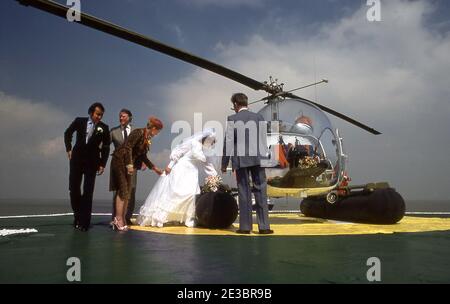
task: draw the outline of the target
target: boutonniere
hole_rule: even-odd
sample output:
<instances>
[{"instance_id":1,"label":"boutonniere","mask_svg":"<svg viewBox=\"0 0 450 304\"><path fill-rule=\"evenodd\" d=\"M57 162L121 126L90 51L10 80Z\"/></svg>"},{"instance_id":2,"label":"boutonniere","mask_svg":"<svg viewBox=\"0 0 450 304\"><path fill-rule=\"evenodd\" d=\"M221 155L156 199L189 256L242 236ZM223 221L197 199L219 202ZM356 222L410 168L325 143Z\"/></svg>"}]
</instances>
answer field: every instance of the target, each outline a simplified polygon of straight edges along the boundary
<instances>
[{"instance_id":1,"label":"boutonniere","mask_svg":"<svg viewBox=\"0 0 450 304\"><path fill-rule=\"evenodd\" d=\"M103 133L103 129L101 127L97 127L96 129L97 133L101 133L99 134Z\"/></svg>"},{"instance_id":2,"label":"boutonniere","mask_svg":"<svg viewBox=\"0 0 450 304\"><path fill-rule=\"evenodd\" d=\"M149 146L153 143L152 142L150 137L147 141L147 142Z\"/></svg>"}]
</instances>

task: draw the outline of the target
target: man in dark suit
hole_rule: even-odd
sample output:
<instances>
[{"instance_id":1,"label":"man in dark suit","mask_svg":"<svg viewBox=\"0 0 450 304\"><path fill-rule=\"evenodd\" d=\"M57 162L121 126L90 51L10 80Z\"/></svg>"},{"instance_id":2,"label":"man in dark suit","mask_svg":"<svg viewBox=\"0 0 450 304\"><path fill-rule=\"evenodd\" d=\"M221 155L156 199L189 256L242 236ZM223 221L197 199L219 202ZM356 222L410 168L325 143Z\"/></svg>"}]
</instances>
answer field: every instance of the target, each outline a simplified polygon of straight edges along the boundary
<instances>
[{"instance_id":1,"label":"man in dark suit","mask_svg":"<svg viewBox=\"0 0 450 304\"><path fill-rule=\"evenodd\" d=\"M224 151L222 159L222 172L226 172L230 157L232 162L232 170L236 172L239 197L239 229L236 233L249 234L252 229L252 202L251 195L253 190L256 204L256 209L259 231L260 234L272 234L268 218L267 189L267 185L265 171L260 165L261 158L267 157L268 153L267 148L267 125L262 116L248 110L248 99L246 95L241 93L237 93L232 96L231 100L235 114L228 117L227 126L224 144ZM253 183L253 188L250 185L250 175Z\"/></svg>"},{"instance_id":2,"label":"man in dark suit","mask_svg":"<svg viewBox=\"0 0 450 304\"><path fill-rule=\"evenodd\" d=\"M65 145L70 163L69 188L71 204L74 214L74 228L84 231L88 230L90 225L92 208L92 202L96 176L103 174L109 155L110 136L109 131L109 127L101 121L105 110L101 103L95 103L90 106L88 111L89 117L77 117L66 130L64 134ZM74 132L77 132L75 145L72 150L72 138ZM81 194L81 184L83 178L83 194Z\"/></svg>"},{"instance_id":3,"label":"man in dark suit","mask_svg":"<svg viewBox=\"0 0 450 304\"><path fill-rule=\"evenodd\" d=\"M119 126L112 128L110 132L111 137L111 141L116 149L121 146L128 137L132 130L134 129L131 123L132 119L132 114L130 110L126 109L122 109L119 113ZM131 177L131 184L132 186L130 196L128 203L127 213L125 217L126 219L127 225L131 225L131 218L133 214L135 206L135 196L137 180L137 171L136 169ZM113 205L112 220L116 215L115 208L117 191L113 191ZM141 169L146 169L144 164Z\"/></svg>"}]
</instances>

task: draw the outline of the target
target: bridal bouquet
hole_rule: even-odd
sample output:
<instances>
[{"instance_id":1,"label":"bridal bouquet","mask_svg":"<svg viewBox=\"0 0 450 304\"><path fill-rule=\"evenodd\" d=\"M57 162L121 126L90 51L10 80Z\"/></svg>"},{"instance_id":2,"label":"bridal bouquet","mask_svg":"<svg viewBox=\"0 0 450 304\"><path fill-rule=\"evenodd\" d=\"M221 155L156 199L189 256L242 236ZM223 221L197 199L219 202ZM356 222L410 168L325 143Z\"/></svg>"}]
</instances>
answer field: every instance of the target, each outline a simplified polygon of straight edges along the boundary
<instances>
[{"instance_id":1,"label":"bridal bouquet","mask_svg":"<svg viewBox=\"0 0 450 304\"><path fill-rule=\"evenodd\" d=\"M222 179L220 176L216 175L214 176L209 176L205 178L205 184L203 188L203 192L217 192L221 187L222 183Z\"/></svg>"},{"instance_id":2,"label":"bridal bouquet","mask_svg":"<svg viewBox=\"0 0 450 304\"><path fill-rule=\"evenodd\" d=\"M317 162L313 157L307 156L305 157L299 161L299 167L302 169L306 169L313 168L317 167Z\"/></svg>"}]
</instances>

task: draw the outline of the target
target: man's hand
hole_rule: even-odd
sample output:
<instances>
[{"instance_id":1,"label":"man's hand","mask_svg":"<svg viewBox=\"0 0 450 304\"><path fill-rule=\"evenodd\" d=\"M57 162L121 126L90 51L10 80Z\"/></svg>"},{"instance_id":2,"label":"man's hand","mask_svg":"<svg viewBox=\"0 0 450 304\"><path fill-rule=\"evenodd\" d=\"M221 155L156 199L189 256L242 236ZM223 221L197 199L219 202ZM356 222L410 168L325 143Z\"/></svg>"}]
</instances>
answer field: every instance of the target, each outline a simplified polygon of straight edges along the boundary
<instances>
[{"instance_id":1,"label":"man's hand","mask_svg":"<svg viewBox=\"0 0 450 304\"><path fill-rule=\"evenodd\" d=\"M100 166L97 172L97 175L102 175L104 172L104 167Z\"/></svg>"},{"instance_id":2,"label":"man's hand","mask_svg":"<svg viewBox=\"0 0 450 304\"><path fill-rule=\"evenodd\" d=\"M156 174L161 175L162 175L163 171L159 168L155 166L154 168L153 166L153 170Z\"/></svg>"},{"instance_id":3,"label":"man's hand","mask_svg":"<svg viewBox=\"0 0 450 304\"><path fill-rule=\"evenodd\" d=\"M69 160L71 160L72 156L72 151L68 151L67 154Z\"/></svg>"},{"instance_id":4,"label":"man's hand","mask_svg":"<svg viewBox=\"0 0 450 304\"><path fill-rule=\"evenodd\" d=\"M170 174L171 170L171 168L167 167L165 169L166 175Z\"/></svg>"},{"instance_id":5,"label":"man's hand","mask_svg":"<svg viewBox=\"0 0 450 304\"><path fill-rule=\"evenodd\" d=\"M129 175L133 175L134 171L134 167L132 165L128 165L127 168L127 172Z\"/></svg>"},{"instance_id":6,"label":"man's hand","mask_svg":"<svg viewBox=\"0 0 450 304\"><path fill-rule=\"evenodd\" d=\"M222 168L221 171L223 173L227 173L227 168Z\"/></svg>"}]
</instances>

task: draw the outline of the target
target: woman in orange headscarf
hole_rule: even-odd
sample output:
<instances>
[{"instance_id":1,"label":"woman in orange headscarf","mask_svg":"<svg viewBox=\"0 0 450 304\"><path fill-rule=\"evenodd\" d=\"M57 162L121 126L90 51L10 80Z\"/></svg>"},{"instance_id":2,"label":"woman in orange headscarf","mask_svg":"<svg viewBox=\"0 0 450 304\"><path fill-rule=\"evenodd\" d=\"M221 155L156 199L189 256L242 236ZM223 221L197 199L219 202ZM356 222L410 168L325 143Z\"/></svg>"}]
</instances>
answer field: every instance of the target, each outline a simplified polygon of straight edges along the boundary
<instances>
[{"instance_id":1,"label":"woman in orange headscarf","mask_svg":"<svg viewBox=\"0 0 450 304\"><path fill-rule=\"evenodd\" d=\"M162 123L157 117L150 117L147 124L146 128L142 128L133 130L123 144L113 153L111 164L111 168L110 191L117 191L116 202L116 216L113 222L113 229L124 231L128 230L126 223L125 216L132 186L131 181L131 177L135 169L140 168L140 164L144 163L149 168L159 175L162 175L162 170L155 166L147 157L147 153L150 147L152 138L158 134L163 127Z\"/></svg>"}]
</instances>

